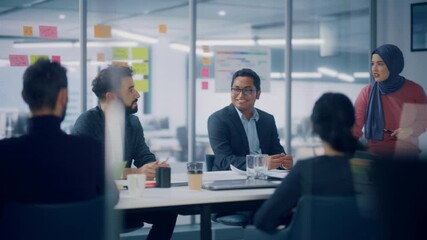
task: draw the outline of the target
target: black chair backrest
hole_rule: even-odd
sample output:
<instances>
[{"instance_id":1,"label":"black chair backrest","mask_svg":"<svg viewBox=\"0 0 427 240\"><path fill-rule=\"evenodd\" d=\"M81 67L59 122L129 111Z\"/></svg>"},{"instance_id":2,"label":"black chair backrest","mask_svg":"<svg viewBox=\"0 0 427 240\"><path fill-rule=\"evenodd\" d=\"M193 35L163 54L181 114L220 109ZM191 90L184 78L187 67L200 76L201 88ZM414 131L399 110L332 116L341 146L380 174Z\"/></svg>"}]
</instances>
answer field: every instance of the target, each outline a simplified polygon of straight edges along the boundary
<instances>
[{"instance_id":1,"label":"black chair backrest","mask_svg":"<svg viewBox=\"0 0 427 240\"><path fill-rule=\"evenodd\" d=\"M303 196L299 201L296 212L289 227L290 239L294 240L311 239L309 240L322 239L326 239L330 240L339 239L364 239L369 233L364 225L364 221L360 217L356 201L354 197L326 196Z\"/></svg>"},{"instance_id":2,"label":"black chair backrest","mask_svg":"<svg viewBox=\"0 0 427 240\"><path fill-rule=\"evenodd\" d=\"M206 170L209 172L212 171L214 163L215 157L215 155L210 154L206 154L205 157L206 166Z\"/></svg>"},{"instance_id":3,"label":"black chair backrest","mask_svg":"<svg viewBox=\"0 0 427 240\"><path fill-rule=\"evenodd\" d=\"M94 199L80 202L60 204L10 204L5 207L0 220L0 239L22 239L49 240L58 239L101 240L105 239L104 234L105 209L104 197L99 197Z\"/></svg>"}]
</instances>

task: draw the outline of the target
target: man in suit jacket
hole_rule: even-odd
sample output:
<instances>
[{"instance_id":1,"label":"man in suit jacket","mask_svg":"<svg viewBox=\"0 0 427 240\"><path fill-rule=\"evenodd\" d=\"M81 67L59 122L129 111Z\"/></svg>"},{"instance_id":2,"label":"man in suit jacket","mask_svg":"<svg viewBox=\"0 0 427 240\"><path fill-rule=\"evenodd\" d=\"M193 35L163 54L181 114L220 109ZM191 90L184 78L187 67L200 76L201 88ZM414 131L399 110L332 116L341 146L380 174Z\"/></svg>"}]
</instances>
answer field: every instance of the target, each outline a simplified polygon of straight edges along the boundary
<instances>
[{"instance_id":1,"label":"man in suit jacket","mask_svg":"<svg viewBox=\"0 0 427 240\"><path fill-rule=\"evenodd\" d=\"M230 170L230 164L242 170L246 170L246 154L268 154L268 165L269 169L282 168L290 169L293 164L292 156L286 154L280 143L274 117L267 113L254 107L256 100L259 99L261 93L259 76L253 70L244 68L238 71L233 75L231 85L231 99L232 103L228 106L212 114L208 120L208 133L211 146L215 155L213 170Z\"/></svg>"},{"instance_id":2,"label":"man in suit jacket","mask_svg":"<svg viewBox=\"0 0 427 240\"><path fill-rule=\"evenodd\" d=\"M96 141L86 137L71 136L66 134L60 129L60 125L65 115L67 103L67 82L66 69L59 64L48 60L39 60L25 71L23 78L23 84L22 97L29 106L31 114L28 124L28 133L18 138L4 139L0 141L0 218L3 208L10 203L42 203L46 204L75 202L91 199L105 194L105 172L103 152L101 144ZM118 191L111 179L111 193L117 202Z\"/></svg>"}]
</instances>

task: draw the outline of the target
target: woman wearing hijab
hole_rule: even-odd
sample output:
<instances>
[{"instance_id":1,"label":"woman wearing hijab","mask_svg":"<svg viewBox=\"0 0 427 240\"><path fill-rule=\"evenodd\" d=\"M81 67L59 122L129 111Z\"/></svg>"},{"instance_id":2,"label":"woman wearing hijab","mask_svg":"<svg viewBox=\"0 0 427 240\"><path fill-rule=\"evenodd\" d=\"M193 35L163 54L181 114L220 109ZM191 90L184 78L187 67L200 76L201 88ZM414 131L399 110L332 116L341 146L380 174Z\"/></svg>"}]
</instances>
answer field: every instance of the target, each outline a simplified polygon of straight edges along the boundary
<instances>
[{"instance_id":1,"label":"woman wearing hijab","mask_svg":"<svg viewBox=\"0 0 427 240\"><path fill-rule=\"evenodd\" d=\"M267 232L271 232L281 225L288 225L292 216L292 209L296 207L299 200L303 195L334 196L354 196L356 187L353 180L351 160L355 156L356 151L364 149L352 133L352 129L355 123L355 117L353 105L349 98L340 93L324 93L316 102L311 117L314 132L319 135L323 143L324 151L324 155L298 161L273 194L261 207L256 213L254 217L254 224L257 228Z\"/></svg>"},{"instance_id":2,"label":"woman wearing hijab","mask_svg":"<svg viewBox=\"0 0 427 240\"><path fill-rule=\"evenodd\" d=\"M365 127L364 134L368 144L368 151L385 158L396 157L418 157L420 151L418 145L418 137L427 129L427 97L422 87L416 83L407 79L399 74L403 71L404 63L403 54L397 46L390 44L386 44L377 48L372 52L371 59L371 70L374 81L362 89L356 101L355 107L356 121L356 127L354 133L357 138L362 137L362 128Z\"/></svg>"}]
</instances>

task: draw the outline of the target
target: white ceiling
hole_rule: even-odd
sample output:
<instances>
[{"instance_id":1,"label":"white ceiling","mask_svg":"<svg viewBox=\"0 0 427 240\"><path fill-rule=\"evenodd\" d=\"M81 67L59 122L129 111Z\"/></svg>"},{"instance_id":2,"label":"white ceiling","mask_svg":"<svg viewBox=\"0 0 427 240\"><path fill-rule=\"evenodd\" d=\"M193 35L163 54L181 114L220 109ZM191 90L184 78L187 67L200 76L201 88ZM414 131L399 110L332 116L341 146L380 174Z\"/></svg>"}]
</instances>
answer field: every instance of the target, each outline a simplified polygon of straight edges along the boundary
<instances>
[{"instance_id":1,"label":"white ceiling","mask_svg":"<svg viewBox=\"0 0 427 240\"><path fill-rule=\"evenodd\" d=\"M197 39L233 39L280 38L284 37L285 0L203 0L197 2ZM187 43L189 34L189 18L188 1L180 0L89 0L88 5L88 38L93 38L92 26L98 24L107 24L119 29L154 37L158 37L158 25L163 22L169 26L167 36L171 42ZM293 4L293 38L319 38L319 26L321 21L333 21L337 23L339 50L349 52L369 52L369 10L370 0L295 0ZM21 38L23 25L58 25L59 37L64 38L79 38L79 23L78 0L0 0L0 35ZM226 11L226 15L221 17L217 14L221 10ZM62 20L58 19L59 14L65 14L66 18ZM24 7L31 3L35 4L30 7Z\"/></svg>"}]
</instances>

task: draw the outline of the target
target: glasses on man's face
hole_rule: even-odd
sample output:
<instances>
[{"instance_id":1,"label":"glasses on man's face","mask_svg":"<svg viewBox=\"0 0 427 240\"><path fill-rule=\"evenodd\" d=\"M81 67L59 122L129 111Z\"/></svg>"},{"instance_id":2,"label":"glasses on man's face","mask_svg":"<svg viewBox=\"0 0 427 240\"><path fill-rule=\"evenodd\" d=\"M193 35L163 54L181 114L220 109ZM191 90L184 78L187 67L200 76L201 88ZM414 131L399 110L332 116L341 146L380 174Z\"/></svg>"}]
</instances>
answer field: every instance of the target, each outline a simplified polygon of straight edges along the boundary
<instances>
[{"instance_id":1,"label":"glasses on man's face","mask_svg":"<svg viewBox=\"0 0 427 240\"><path fill-rule=\"evenodd\" d=\"M247 87L249 88L242 88L244 89L236 88L231 88L231 91L232 93L237 95L243 92L244 95L250 95L256 90L252 88Z\"/></svg>"}]
</instances>

